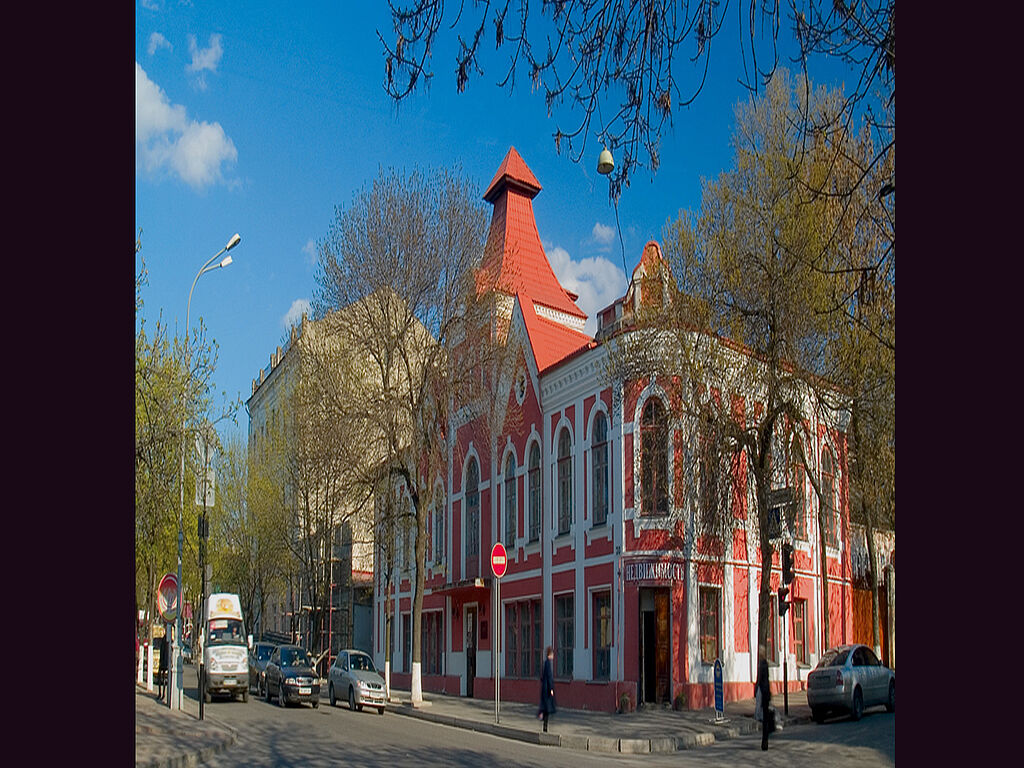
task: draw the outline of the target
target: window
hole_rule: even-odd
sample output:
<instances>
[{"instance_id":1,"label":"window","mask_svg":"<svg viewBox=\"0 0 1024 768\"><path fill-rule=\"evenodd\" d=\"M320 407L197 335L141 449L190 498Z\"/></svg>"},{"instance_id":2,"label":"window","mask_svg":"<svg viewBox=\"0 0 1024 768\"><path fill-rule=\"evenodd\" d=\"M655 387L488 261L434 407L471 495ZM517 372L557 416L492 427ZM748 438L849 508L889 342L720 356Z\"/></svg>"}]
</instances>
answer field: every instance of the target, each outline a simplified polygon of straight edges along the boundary
<instances>
[{"instance_id":1,"label":"window","mask_svg":"<svg viewBox=\"0 0 1024 768\"><path fill-rule=\"evenodd\" d=\"M510 603L505 605L505 676L512 678L537 678L540 674L540 667L543 650L540 646L542 629L540 600L529 600Z\"/></svg>"},{"instance_id":2,"label":"window","mask_svg":"<svg viewBox=\"0 0 1024 768\"><path fill-rule=\"evenodd\" d=\"M794 493L794 502L789 508L791 517L790 522L790 529L794 537L805 541L807 537L806 520L806 500L804 474L804 468L799 458L800 452L796 437L794 437L791 446L790 456L791 464L790 482Z\"/></svg>"},{"instance_id":3,"label":"window","mask_svg":"<svg viewBox=\"0 0 1024 768\"><path fill-rule=\"evenodd\" d=\"M445 511L445 501L443 492L438 491L434 512L434 530L433 541L434 563L438 564L442 563L444 558L446 538Z\"/></svg>"},{"instance_id":4,"label":"window","mask_svg":"<svg viewBox=\"0 0 1024 768\"><path fill-rule=\"evenodd\" d=\"M593 679L598 680L607 680L610 676L611 631L612 625L610 592L600 592L593 595L593 634L592 638L593 658Z\"/></svg>"},{"instance_id":5,"label":"window","mask_svg":"<svg viewBox=\"0 0 1024 768\"><path fill-rule=\"evenodd\" d=\"M558 447L557 473L558 481L558 535L568 534L572 520L572 450L570 434L568 428L563 428L559 436Z\"/></svg>"},{"instance_id":6,"label":"window","mask_svg":"<svg viewBox=\"0 0 1024 768\"><path fill-rule=\"evenodd\" d=\"M592 432L591 456L592 460L592 471L593 525L604 525L607 519L609 503L607 420L603 412L598 412L595 417Z\"/></svg>"},{"instance_id":7,"label":"window","mask_svg":"<svg viewBox=\"0 0 1024 768\"><path fill-rule=\"evenodd\" d=\"M540 447L535 441L530 449L528 478L529 484L529 541L538 541L540 533L542 497L541 488L540 453Z\"/></svg>"},{"instance_id":8,"label":"window","mask_svg":"<svg viewBox=\"0 0 1024 768\"><path fill-rule=\"evenodd\" d=\"M668 515L668 510L668 432L665 408L659 399L652 397L644 407L641 419L641 515Z\"/></svg>"},{"instance_id":9,"label":"window","mask_svg":"<svg viewBox=\"0 0 1024 768\"><path fill-rule=\"evenodd\" d=\"M777 637L777 623L776 618L778 614L778 599L773 594L770 598L770 602L767 621L768 627L766 646L766 658L768 662L773 664L778 662Z\"/></svg>"},{"instance_id":10,"label":"window","mask_svg":"<svg viewBox=\"0 0 1024 768\"><path fill-rule=\"evenodd\" d=\"M702 663L711 664L719 657L720 639L720 589L715 587L708 587L700 586L699 591L699 620L701 657Z\"/></svg>"},{"instance_id":11,"label":"window","mask_svg":"<svg viewBox=\"0 0 1024 768\"><path fill-rule=\"evenodd\" d=\"M505 535L505 546L510 549L515 546L517 509L516 508L516 464L514 455L509 455L505 468L504 489Z\"/></svg>"},{"instance_id":12,"label":"window","mask_svg":"<svg viewBox=\"0 0 1024 768\"><path fill-rule=\"evenodd\" d=\"M475 458L471 458L467 469L466 492L466 533L465 552L467 559L479 557L479 518L480 512L479 471ZM476 569L467 561L467 575L476 575ZM475 561L472 565L476 565Z\"/></svg>"},{"instance_id":13,"label":"window","mask_svg":"<svg viewBox=\"0 0 1024 768\"><path fill-rule=\"evenodd\" d=\"M573 674L573 652L575 643L574 632L574 598L572 594L555 596L556 649L556 665L555 676L562 678L571 678Z\"/></svg>"},{"instance_id":14,"label":"window","mask_svg":"<svg viewBox=\"0 0 1024 768\"><path fill-rule=\"evenodd\" d=\"M806 600L793 600L791 607L792 617L794 654L798 664L807 665L806 611Z\"/></svg>"},{"instance_id":15,"label":"window","mask_svg":"<svg viewBox=\"0 0 1024 768\"><path fill-rule=\"evenodd\" d=\"M411 643L412 627L411 614L405 612L402 617L403 651L403 671L407 672L411 671Z\"/></svg>"},{"instance_id":16,"label":"window","mask_svg":"<svg viewBox=\"0 0 1024 768\"><path fill-rule=\"evenodd\" d=\"M822 489L825 508L822 512L826 542L834 546L837 542L836 531L835 476L833 461L830 450L826 446L822 455Z\"/></svg>"},{"instance_id":17,"label":"window","mask_svg":"<svg viewBox=\"0 0 1024 768\"><path fill-rule=\"evenodd\" d=\"M442 612L437 611L423 613L421 626L422 630L422 674L438 675L442 674L441 663L444 645Z\"/></svg>"}]
</instances>

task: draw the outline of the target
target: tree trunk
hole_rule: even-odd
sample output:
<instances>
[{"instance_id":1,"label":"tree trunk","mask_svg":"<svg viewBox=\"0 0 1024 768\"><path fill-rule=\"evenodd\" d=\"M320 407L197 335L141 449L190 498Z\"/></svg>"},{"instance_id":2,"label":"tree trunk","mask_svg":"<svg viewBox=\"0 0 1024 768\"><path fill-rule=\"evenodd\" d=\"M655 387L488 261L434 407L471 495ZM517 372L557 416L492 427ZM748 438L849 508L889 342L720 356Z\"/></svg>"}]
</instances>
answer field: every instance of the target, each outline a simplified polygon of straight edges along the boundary
<instances>
[{"instance_id":1,"label":"tree trunk","mask_svg":"<svg viewBox=\"0 0 1024 768\"><path fill-rule=\"evenodd\" d=\"M425 586L425 544L426 508L419 503L419 494L414 494L413 498L416 520L415 551L415 565L416 569L413 602L412 641L411 645L412 657L411 702L414 707L419 707L422 703L422 616L423 594Z\"/></svg>"}]
</instances>

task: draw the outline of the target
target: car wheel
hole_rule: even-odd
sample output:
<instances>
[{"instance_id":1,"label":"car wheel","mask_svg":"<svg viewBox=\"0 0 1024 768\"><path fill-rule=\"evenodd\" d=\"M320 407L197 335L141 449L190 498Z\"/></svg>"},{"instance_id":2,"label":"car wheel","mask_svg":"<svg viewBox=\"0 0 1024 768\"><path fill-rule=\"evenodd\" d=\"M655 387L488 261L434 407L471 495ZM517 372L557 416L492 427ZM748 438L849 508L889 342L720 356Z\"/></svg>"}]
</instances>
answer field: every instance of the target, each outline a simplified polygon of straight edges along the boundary
<instances>
[{"instance_id":1,"label":"car wheel","mask_svg":"<svg viewBox=\"0 0 1024 768\"><path fill-rule=\"evenodd\" d=\"M812 718L815 722L820 724L824 722L826 715L826 710L822 707L812 707Z\"/></svg>"},{"instance_id":2,"label":"car wheel","mask_svg":"<svg viewBox=\"0 0 1024 768\"><path fill-rule=\"evenodd\" d=\"M285 708L287 705L283 688L283 683L279 685L278 696L278 702L280 707Z\"/></svg>"},{"instance_id":3,"label":"car wheel","mask_svg":"<svg viewBox=\"0 0 1024 768\"><path fill-rule=\"evenodd\" d=\"M329 702L331 707L336 706L336 697L334 688L333 683L329 683Z\"/></svg>"},{"instance_id":4,"label":"car wheel","mask_svg":"<svg viewBox=\"0 0 1024 768\"><path fill-rule=\"evenodd\" d=\"M355 711L356 707L354 693L354 691L350 686L349 691L349 707L350 711Z\"/></svg>"},{"instance_id":5,"label":"car wheel","mask_svg":"<svg viewBox=\"0 0 1024 768\"><path fill-rule=\"evenodd\" d=\"M317 709L319 704L318 700L315 700L311 702L312 706L313 709Z\"/></svg>"},{"instance_id":6,"label":"car wheel","mask_svg":"<svg viewBox=\"0 0 1024 768\"><path fill-rule=\"evenodd\" d=\"M863 714L864 705L863 702L863 697L861 689L859 687L854 690L852 710L851 711L851 719L855 721L860 720Z\"/></svg>"},{"instance_id":7,"label":"car wheel","mask_svg":"<svg viewBox=\"0 0 1024 768\"><path fill-rule=\"evenodd\" d=\"M886 704L886 710L889 712L895 712L895 684L893 679L889 685L888 694L888 698Z\"/></svg>"},{"instance_id":8,"label":"car wheel","mask_svg":"<svg viewBox=\"0 0 1024 768\"><path fill-rule=\"evenodd\" d=\"M268 704L271 703L271 696L268 683L264 683L264 690L265 700Z\"/></svg>"},{"instance_id":9,"label":"car wheel","mask_svg":"<svg viewBox=\"0 0 1024 768\"><path fill-rule=\"evenodd\" d=\"M378 710L378 714L382 716L384 715L385 708L383 707L379 707Z\"/></svg>"}]
</instances>

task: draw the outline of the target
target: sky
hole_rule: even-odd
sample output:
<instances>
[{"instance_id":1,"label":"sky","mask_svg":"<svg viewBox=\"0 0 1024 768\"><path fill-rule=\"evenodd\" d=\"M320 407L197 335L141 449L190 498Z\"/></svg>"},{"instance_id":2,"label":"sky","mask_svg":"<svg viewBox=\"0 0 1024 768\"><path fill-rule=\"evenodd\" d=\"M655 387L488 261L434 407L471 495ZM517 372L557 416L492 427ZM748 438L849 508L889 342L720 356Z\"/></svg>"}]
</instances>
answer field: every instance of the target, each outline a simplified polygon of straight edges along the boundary
<instances>
[{"instance_id":1,"label":"sky","mask_svg":"<svg viewBox=\"0 0 1024 768\"><path fill-rule=\"evenodd\" d=\"M145 307L135 321L151 330L158 318L183 334L190 289L199 269L237 233L242 237L229 266L203 274L194 287L189 320L194 329L201 319L219 349L214 381L219 402L249 399L252 381L316 295L316 247L327 234L337 207L344 207L385 168L426 171L458 164L482 195L509 148L514 145L543 187L532 203L543 246L563 286L579 295L578 305L590 316L585 330L594 333L597 312L620 296L647 240L660 240L663 226L683 209L699 209L702 178L713 179L730 167L735 105L749 97L738 81L743 72L734 30L717 37L706 86L694 104L676 111L662 138L660 170L654 176L638 170L615 208L609 200L607 179L595 171L601 146L592 134L580 163L556 152L552 133L576 124L565 110L548 118L542 93L532 93L521 73L514 93L497 87L505 59L487 51L484 74L472 77L462 95L456 92L454 73L455 38L451 34L434 50L432 83L396 107L384 90L384 57L377 32L393 37L389 10L385 2L202 2L198 0L142 0L136 4L135 49L136 114L135 235L140 236L148 283L141 292ZM248 417L243 404L235 424L220 427L222 437L247 435ZM446 22L460 4L448 3Z\"/></svg>"}]
</instances>

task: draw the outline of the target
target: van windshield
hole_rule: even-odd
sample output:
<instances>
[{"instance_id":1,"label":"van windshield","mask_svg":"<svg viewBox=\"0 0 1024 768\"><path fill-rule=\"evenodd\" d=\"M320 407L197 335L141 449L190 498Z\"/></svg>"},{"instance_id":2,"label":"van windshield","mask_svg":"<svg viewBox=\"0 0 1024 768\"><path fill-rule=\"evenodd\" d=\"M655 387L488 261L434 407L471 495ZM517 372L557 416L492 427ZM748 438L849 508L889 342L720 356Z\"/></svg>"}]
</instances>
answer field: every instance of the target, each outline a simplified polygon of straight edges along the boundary
<instances>
[{"instance_id":1,"label":"van windshield","mask_svg":"<svg viewBox=\"0 0 1024 768\"><path fill-rule=\"evenodd\" d=\"M244 645L242 621L235 619L212 619L210 622L208 644L212 646L217 645Z\"/></svg>"}]
</instances>

